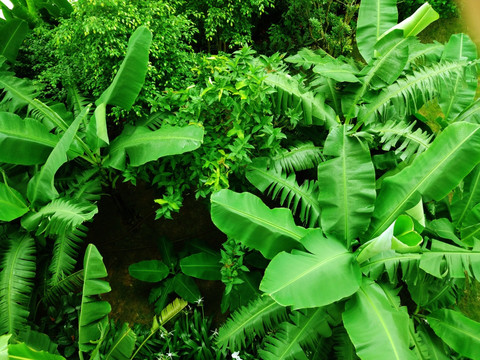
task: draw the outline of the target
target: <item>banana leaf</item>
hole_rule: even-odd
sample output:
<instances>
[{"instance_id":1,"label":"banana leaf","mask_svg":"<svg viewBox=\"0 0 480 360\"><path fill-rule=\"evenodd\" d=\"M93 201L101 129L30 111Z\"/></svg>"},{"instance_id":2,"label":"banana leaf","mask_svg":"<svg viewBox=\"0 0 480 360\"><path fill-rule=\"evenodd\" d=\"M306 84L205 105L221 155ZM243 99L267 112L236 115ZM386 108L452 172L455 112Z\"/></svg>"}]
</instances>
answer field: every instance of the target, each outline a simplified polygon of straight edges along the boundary
<instances>
[{"instance_id":1,"label":"banana leaf","mask_svg":"<svg viewBox=\"0 0 480 360\"><path fill-rule=\"evenodd\" d=\"M10 62L14 62L17 56L20 47L22 43L29 31L28 23L25 21L19 18L8 21L0 27L0 33L3 35L0 39L0 56L5 56Z\"/></svg>"},{"instance_id":2,"label":"banana leaf","mask_svg":"<svg viewBox=\"0 0 480 360\"><path fill-rule=\"evenodd\" d=\"M214 255L202 252L185 257L180 260L180 267L183 273L190 276L201 279L206 280L221 280L221 271L222 265L220 262L221 259L219 255Z\"/></svg>"},{"instance_id":3,"label":"banana leaf","mask_svg":"<svg viewBox=\"0 0 480 360\"><path fill-rule=\"evenodd\" d=\"M142 281L151 282L158 282L162 280L169 275L169 269L162 261L158 260L146 260L130 265L128 271L131 276Z\"/></svg>"},{"instance_id":4,"label":"banana leaf","mask_svg":"<svg viewBox=\"0 0 480 360\"><path fill-rule=\"evenodd\" d=\"M135 333L126 323L123 323L121 329L115 333L115 336L112 344L106 353L104 359L107 360L126 360L130 359L134 349L137 337Z\"/></svg>"},{"instance_id":5,"label":"banana leaf","mask_svg":"<svg viewBox=\"0 0 480 360\"><path fill-rule=\"evenodd\" d=\"M0 221L11 221L23 215L29 211L29 209L23 197L19 192L5 184L0 182Z\"/></svg>"},{"instance_id":6,"label":"banana leaf","mask_svg":"<svg viewBox=\"0 0 480 360\"><path fill-rule=\"evenodd\" d=\"M18 344L10 344L8 347L8 360L66 360L63 356L52 354L48 352L44 351L37 351L29 347L24 343Z\"/></svg>"}]
</instances>

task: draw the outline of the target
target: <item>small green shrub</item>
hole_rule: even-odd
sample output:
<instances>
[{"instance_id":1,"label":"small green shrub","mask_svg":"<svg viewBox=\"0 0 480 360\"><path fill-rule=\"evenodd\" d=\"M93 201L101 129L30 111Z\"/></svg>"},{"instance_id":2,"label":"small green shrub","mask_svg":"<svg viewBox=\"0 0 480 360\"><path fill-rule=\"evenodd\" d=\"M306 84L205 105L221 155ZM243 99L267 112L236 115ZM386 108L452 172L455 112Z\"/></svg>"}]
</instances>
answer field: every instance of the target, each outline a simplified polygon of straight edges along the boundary
<instances>
[{"instance_id":1,"label":"small green shrub","mask_svg":"<svg viewBox=\"0 0 480 360\"><path fill-rule=\"evenodd\" d=\"M458 9L456 4L454 0L431 0L427 2L429 2L441 18L449 18L454 17L458 15ZM405 0L398 2L399 16L402 19L407 17L422 5L426 2L422 0Z\"/></svg>"}]
</instances>

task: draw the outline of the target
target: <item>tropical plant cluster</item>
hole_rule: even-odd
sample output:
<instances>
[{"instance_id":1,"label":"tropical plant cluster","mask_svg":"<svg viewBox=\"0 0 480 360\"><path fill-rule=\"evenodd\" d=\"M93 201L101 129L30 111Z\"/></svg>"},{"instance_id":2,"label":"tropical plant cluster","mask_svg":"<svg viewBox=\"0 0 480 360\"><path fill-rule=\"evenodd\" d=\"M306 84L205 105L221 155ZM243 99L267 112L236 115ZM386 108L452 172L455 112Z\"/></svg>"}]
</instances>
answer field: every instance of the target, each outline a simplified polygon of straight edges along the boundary
<instances>
[{"instance_id":1,"label":"tropical plant cluster","mask_svg":"<svg viewBox=\"0 0 480 360\"><path fill-rule=\"evenodd\" d=\"M400 22L396 0L366 0L341 3L317 0L302 8L310 15L295 18L303 2L289 2L281 21L302 23L310 35L288 47L290 54L263 55L246 46L229 53L196 53L192 41L201 37L219 50L251 40L254 16L267 10L272 1L221 2L156 1L100 1L14 1L13 9L4 8L0 57L0 358L11 359L275 359L480 359L480 317L475 309L480 269L480 103L476 96L479 60L476 46L466 34L453 34L446 43L420 43L416 36L440 16L428 2ZM102 200L119 181L142 182L155 190L156 218L176 218L186 193L209 199L211 220L226 237L216 248L190 240L180 252L167 237L157 236L160 258L132 263L127 270L131 278L151 284L148 300L155 312L150 327L110 320L111 306L102 296L111 291L103 258L88 233ZM219 310L229 319L216 324L204 310L204 295L198 281L217 282L223 289ZM347 56L355 45L359 56Z\"/></svg>"}]
</instances>

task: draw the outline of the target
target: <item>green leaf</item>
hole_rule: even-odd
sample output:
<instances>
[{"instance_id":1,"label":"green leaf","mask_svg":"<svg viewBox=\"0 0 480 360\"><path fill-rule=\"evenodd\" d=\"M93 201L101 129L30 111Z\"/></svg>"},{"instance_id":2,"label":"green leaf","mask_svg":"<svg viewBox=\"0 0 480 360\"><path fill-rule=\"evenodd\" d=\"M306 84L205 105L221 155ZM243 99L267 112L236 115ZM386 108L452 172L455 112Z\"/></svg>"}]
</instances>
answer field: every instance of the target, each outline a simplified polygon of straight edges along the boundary
<instances>
[{"instance_id":1,"label":"green leaf","mask_svg":"<svg viewBox=\"0 0 480 360\"><path fill-rule=\"evenodd\" d=\"M95 112L97 136L108 144L109 142L106 124L106 104L115 105L121 107L126 110L130 110L144 83L148 65L149 50L152 38L151 32L144 26L140 26L130 37L125 57L113 81L96 102L97 107Z\"/></svg>"},{"instance_id":2,"label":"green leaf","mask_svg":"<svg viewBox=\"0 0 480 360\"><path fill-rule=\"evenodd\" d=\"M146 127L139 127L127 126L120 136L115 139L110 146L109 155L105 163L106 166L112 167L121 170L125 169L126 155L128 155L131 166L139 166L165 156L180 154L197 149L203 141L203 136L204 132L203 128L197 125L191 125L183 127L163 127L155 131L151 131Z\"/></svg>"},{"instance_id":3,"label":"green leaf","mask_svg":"<svg viewBox=\"0 0 480 360\"><path fill-rule=\"evenodd\" d=\"M130 359L134 349L137 337L131 328L124 322L120 330L116 332L111 346L103 359L107 360L126 360Z\"/></svg>"},{"instance_id":4,"label":"green leaf","mask_svg":"<svg viewBox=\"0 0 480 360\"><path fill-rule=\"evenodd\" d=\"M6 184L0 182L0 221L11 221L23 215L29 211L29 209L22 195L17 191Z\"/></svg>"},{"instance_id":5,"label":"green leaf","mask_svg":"<svg viewBox=\"0 0 480 360\"><path fill-rule=\"evenodd\" d=\"M192 278L184 274L180 273L174 277L173 282L173 291L181 297L191 303L193 303L197 301L201 298L201 294L193 278Z\"/></svg>"},{"instance_id":6,"label":"green leaf","mask_svg":"<svg viewBox=\"0 0 480 360\"><path fill-rule=\"evenodd\" d=\"M110 304L106 301L97 300L97 296L111 291L110 286L107 281L101 280L108 275L101 255L93 244L89 244L86 250L84 260L84 281L83 286L81 307L78 321L79 325L78 340L79 350L83 352L92 350L96 347L92 342L100 338L102 330L104 330L108 324L108 315L111 310Z\"/></svg>"},{"instance_id":7,"label":"green leaf","mask_svg":"<svg viewBox=\"0 0 480 360\"><path fill-rule=\"evenodd\" d=\"M414 355L409 348L409 337L408 333L409 317L406 308L397 309L392 306L387 296L381 287L372 281L365 278L361 287L350 300L347 301L343 315L343 319L344 325L357 351L357 355L363 360L389 359L402 360L416 359Z\"/></svg>"},{"instance_id":8,"label":"green leaf","mask_svg":"<svg viewBox=\"0 0 480 360\"><path fill-rule=\"evenodd\" d=\"M440 309L427 316L427 320L430 326L440 338L457 352L462 355L472 359L480 359L480 323L470 319L465 316L458 311L447 309Z\"/></svg>"},{"instance_id":9,"label":"green leaf","mask_svg":"<svg viewBox=\"0 0 480 360\"><path fill-rule=\"evenodd\" d=\"M158 260L148 260L144 261L141 261L137 263L130 265L128 269L130 275L133 277L142 281L151 282L158 282L162 280L168 276L169 272L169 268L162 261Z\"/></svg>"},{"instance_id":10,"label":"green leaf","mask_svg":"<svg viewBox=\"0 0 480 360\"><path fill-rule=\"evenodd\" d=\"M74 121L60 139L42 167L28 183L27 192L27 197L34 206L38 202L45 203L58 197L59 194L54 185L55 174L63 164L67 162L67 153L77 132L79 126L89 111L89 107L83 109L82 113Z\"/></svg>"},{"instance_id":11,"label":"green leaf","mask_svg":"<svg viewBox=\"0 0 480 360\"><path fill-rule=\"evenodd\" d=\"M398 14L396 0L361 0L358 16L356 36L357 45L360 53L368 64L374 55L374 45L384 32L397 24Z\"/></svg>"},{"instance_id":12,"label":"green leaf","mask_svg":"<svg viewBox=\"0 0 480 360\"><path fill-rule=\"evenodd\" d=\"M22 19L14 18L3 25L0 29L2 36L0 39L0 56L5 56L9 61L13 63L17 56L18 51L24 40L29 31L28 23Z\"/></svg>"},{"instance_id":13,"label":"green leaf","mask_svg":"<svg viewBox=\"0 0 480 360\"><path fill-rule=\"evenodd\" d=\"M350 248L351 241L358 237L367 229L372 212L376 194L375 189L375 171L368 151L357 138L348 135L347 126L342 126L332 129L326 140L324 148L324 155L335 157L322 163L318 167L319 201L321 208L321 226L325 233L345 242L346 246Z\"/></svg>"},{"instance_id":14,"label":"green leaf","mask_svg":"<svg viewBox=\"0 0 480 360\"><path fill-rule=\"evenodd\" d=\"M357 291L361 282L361 272L358 264L351 253L346 249L345 245L334 239L325 238L319 229L306 236L301 242L310 253L294 250L291 254L283 252L275 256L266 269L264 277L260 285L260 289L270 296L282 306L291 306L295 309L324 306L351 295ZM317 289L322 289L321 293ZM343 285L338 286L339 282Z\"/></svg>"},{"instance_id":15,"label":"green leaf","mask_svg":"<svg viewBox=\"0 0 480 360\"><path fill-rule=\"evenodd\" d=\"M330 78L336 81L341 82L348 82L355 83L360 81L356 76L358 70L351 65L342 61L335 59L329 59L330 61L318 64L313 67L313 72L325 77Z\"/></svg>"},{"instance_id":16,"label":"green leaf","mask_svg":"<svg viewBox=\"0 0 480 360\"><path fill-rule=\"evenodd\" d=\"M221 280L221 275L220 271L222 266L220 262L220 256L203 252L195 254L182 258L180 261L180 267L183 273L190 276L201 279L206 280Z\"/></svg>"},{"instance_id":17,"label":"green leaf","mask_svg":"<svg viewBox=\"0 0 480 360\"><path fill-rule=\"evenodd\" d=\"M288 251L294 248L301 248L300 241L309 231L303 227L296 226L292 215L289 210L282 208L270 209L257 197L249 193L236 193L230 190L225 189L211 195L211 214L213 223L223 232L228 236L241 241L244 245L260 251L266 258L271 259L277 254L282 251Z\"/></svg>"},{"instance_id":18,"label":"green leaf","mask_svg":"<svg viewBox=\"0 0 480 360\"><path fill-rule=\"evenodd\" d=\"M466 245L470 246L474 246L474 240L480 240L480 204L477 204L468 214L466 217L462 227L460 230L461 232L461 239Z\"/></svg>"},{"instance_id":19,"label":"green leaf","mask_svg":"<svg viewBox=\"0 0 480 360\"><path fill-rule=\"evenodd\" d=\"M29 347L24 343L19 344L12 344L8 346L8 359L11 360L66 360L63 356L52 354L45 351L37 351Z\"/></svg>"},{"instance_id":20,"label":"green leaf","mask_svg":"<svg viewBox=\"0 0 480 360\"><path fill-rule=\"evenodd\" d=\"M246 338L252 339L256 336L264 336L267 330L271 330L276 324L286 319L287 315L287 309L276 302L269 296L263 296L236 311L233 314L220 329L215 341L219 348L235 350L239 349L246 344Z\"/></svg>"},{"instance_id":21,"label":"green leaf","mask_svg":"<svg viewBox=\"0 0 480 360\"><path fill-rule=\"evenodd\" d=\"M473 168L480 160L480 126L466 123L454 123L446 128L433 142L427 150L416 158L412 164L395 175L389 177L384 181L376 202L371 225L368 234L370 238L376 237L386 229L401 213L417 204L422 195L426 201L433 200L439 200L443 198L460 183L460 182Z\"/></svg>"},{"instance_id":22,"label":"green leaf","mask_svg":"<svg viewBox=\"0 0 480 360\"><path fill-rule=\"evenodd\" d=\"M467 215L471 210L475 206L480 203L480 165L477 165L471 173L465 178L464 183L464 191L463 195L461 199L454 197L451 204L450 209L451 216L455 224L456 228L460 228L464 220Z\"/></svg>"},{"instance_id":23,"label":"green leaf","mask_svg":"<svg viewBox=\"0 0 480 360\"><path fill-rule=\"evenodd\" d=\"M424 348L428 351L429 359L438 360L450 360L450 359L445 352L444 348L445 346L441 339L438 338L433 332L433 331L422 324L417 326L418 334L421 340L424 345Z\"/></svg>"},{"instance_id":24,"label":"green leaf","mask_svg":"<svg viewBox=\"0 0 480 360\"><path fill-rule=\"evenodd\" d=\"M387 31L384 35L396 29L403 29L405 37L416 36L428 26L439 18L439 14L433 9L431 5L427 2L417 9L414 14L404 20Z\"/></svg>"},{"instance_id":25,"label":"green leaf","mask_svg":"<svg viewBox=\"0 0 480 360\"><path fill-rule=\"evenodd\" d=\"M17 235L8 240L8 249L3 252L3 258L0 263L0 303L0 334L10 333L11 334L16 334L25 326L29 312L29 306L34 284L36 266L35 255L35 244L34 240L26 235Z\"/></svg>"},{"instance_id":26,"label":"green leaf","mask_svg":"<svg viewBox=\"0 0 480 360\"><path fill-rule=\"evenodd\" d=\"M9 340L12 335L13 334L6 334L8 335L4 335L0 336L0 360L8 360L8 344Z\"/></svg>"},{"instance_id":27,"label":"green leaf","mask_svg":"<svg viewBox=\"0 0 480 360\"><path fill-rule=\"evenodd\" d=\"M0 162L21 165L34 165L43 163L57 143L59 138L50 133L48 128L38 121L31 119L21 119L18 115L11 113L0 112L0 146L2 150L0 153Z\"/></svg>"}]
</instances>

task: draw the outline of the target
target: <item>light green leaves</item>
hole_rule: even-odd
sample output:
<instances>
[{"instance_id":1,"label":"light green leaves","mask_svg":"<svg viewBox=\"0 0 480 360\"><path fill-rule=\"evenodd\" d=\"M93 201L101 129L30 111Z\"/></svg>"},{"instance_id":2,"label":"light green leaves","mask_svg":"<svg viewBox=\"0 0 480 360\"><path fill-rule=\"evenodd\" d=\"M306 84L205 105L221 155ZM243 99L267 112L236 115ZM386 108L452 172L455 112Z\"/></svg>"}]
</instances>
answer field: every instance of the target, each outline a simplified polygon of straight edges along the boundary
<instances>
[{"instance_id":1,"label":"light green leaves","mask_svg":"<svg viewBox=\"0 0 480 360\"><path fill-rule=\"evenodd\" d=\"M133 277L142 281L151 282L158 282L162 280L169 275L169 269L162 261L156 260L146 260L133 264L129 266L129 274Z\"/></svg>"},{"instance_id":2,"label":"light green leaves","mask_svg":"<svg viewBox=\"0 0 480 360\"><path fill-rule=\"evenodd\" d=\"M347 301L343 315L343 319L344 325L357 351L357 355L363 360L389 359L402 360L412 360L416 358L409 348L410 344L408 333L409 318L406 308L394 308L382 288L371 280L364 279L363 284L351 299Z\"/></svg>"},{"instance_id":3,"label":"light green leaves","mask_svg":"<svg viewBox=\"0 0 480 360\"><path fill-rule=\"evenodd\" d=\"M81 308L79 318L79 334L78 342L80 351L88 351L95 348L95 344L92 343L100 338L102 330L105 330L108 323L108 314L111 310L110 304L105 301L97 300L96 296L111 291L110 285L102 279L108 275L101 255L93 244L89 244L86 250L84 260L84 282L83 286Z\"/></svg>"},{"instance_id":4,"label":"light green leaves","mask_svg":"<svg viewBox=\"0 0 480 360\"><path fill-rule=\"evenodd\" d=\"M24 198L19 192L5 184L0 182L0 221L10 221L15 219L25 214L29 210Z\"/></svg>"},{"instance_id":5,"label":"light green leaves","mask_svg":"<svg viewBox=\"0 0 480 360\"><path fill-rule=\"evenodd\" d=\"M361 281L361 274L360 269L352 254L341 243L334 239L324 238L320 230L316 230L304 238L301 242L310 253L294 250L291 254L283 252L274 257L267 268L263 279L260 285L260 289L270 296L281 305L287 306L291 305L294 309L324 306L353 294L359 288Z\"/></svg>"},{"instance_id":6,"label":"light green leaves","mask_svg":"<svg viewBox=\"0 0 480 360\"><path fill-rule=\"evenodd\" d=\"M294 248L301 248L300 241L309 231L303 227L296 226L291 212L287 209L282 208L270 209L257 197L249 193L243 193L239 194L229 190L222 190L211 195L211 212L212 220L219 229L230 237L234 238L242 242L246 246L259 250L266 258L271 259L278 253L282 251L289 251Z\"/></svg>"},{"instance_id":7,"label":"light green leaves","mask_svg":"<svg viewBox=\"0 0 480 360\"><path fill-rule=\"evenodd\" d=\"M419 8L409 17L393 27L386 32L386 34L396 29L403 29L405 37L416 36L430 24L435 21L439 18L439 14L433 9L431 5L427 3L425 3Z\"/></svg>"},{"instance_id":8,"label":"light green leaves","mask_svg":"<svg viewBox=\"0 0 480 360\"><path fill-rule=\"evenodd\" d=\"M318 165L319 201L321 208L321 226L325 233L344 241L348 249L352 240L356 238L367 229L373 208L376 194L375 189L375 171L368 151L357 138L348 135L347 126L342 126L332 129L325 142L324 155L334 156L329 160Z\"/></svg>"},{"instance_id":9,"label":"light green leaves","mask_svg":"<svg viewBox=\"0 0 480 360\"><path fill-rule=\"evenodd\" d=\"M131 166L139 166L164 156L179 154L197 149L202 144L204 131L203 128L197 125L190 125L185 127L164 127L155 131L152 131L146 127L137 127L127 126L120 136L115 139L110 146L109 157L106 161L105 165L121 170L125 169L126 161L126 156L128 155Z\"/></svg>"},{"instance_id":10,"label":"light green leaves","mask_svg":"<svg viewBox=\"0 0 480 360\"><path fill-rule=\"evenodd\" d=\"M416 205L422 196L427 200L439 200L446 196L473 168L480 160L480 126L467 123L454 123L446 128L434 141L428 149L414 160L412 164L393 176L386 178L376 202L369 234L371 238L378 236L404 211Z\"/></svg>"},{"instance_id":11,"label":"light green leaves","mask_svg":"<svg viewBox=\"0 0 480 360\"><path fill-rule=\"evenodd\" d=\"M439 337L460 354L472 359L480 359L480 323L470 319L457 311L446 309L440 309L427 316L428 323Z\"/></svg>"}]
</instances>

